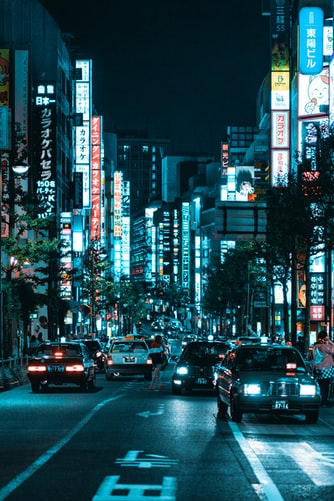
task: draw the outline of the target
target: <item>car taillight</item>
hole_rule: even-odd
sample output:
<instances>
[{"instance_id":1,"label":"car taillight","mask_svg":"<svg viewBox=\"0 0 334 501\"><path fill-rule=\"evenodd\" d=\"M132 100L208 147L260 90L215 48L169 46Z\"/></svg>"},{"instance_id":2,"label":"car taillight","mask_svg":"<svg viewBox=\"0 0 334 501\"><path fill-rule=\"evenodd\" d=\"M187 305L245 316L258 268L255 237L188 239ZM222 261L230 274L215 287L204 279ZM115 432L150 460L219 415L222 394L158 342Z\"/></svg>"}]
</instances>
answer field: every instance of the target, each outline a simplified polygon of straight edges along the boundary
<instances>
[{"instance_id":1,"label":"car taillight","mask_svg":"<svg viewBox=\"0 0 334 501\"><path fill-rule=\"evenodd\" d=\"M76 365L68 366L64 369L68 372L83 372L84 370L84 366L82 364L78 364Z\"/></svg>"},{"instance_id":2,"label":"car taillight","mask_svg":"<svg viewBox=\"0 0 334 501\"><path fill-rule=\"evenodd\" d=\"M38 366L30 365L29 365L27 369L29 373L30 372L46 372L47 369L46 366L36 365Z\"/></svg>"},{"instance_id":3,"label":"car taillight","mask_svg":"<svg viewBox=\"0 0 334 501\"><path fill-rule=\"evenodd\" d=\"M152 359L148 358L146 362L146 364L151 365L152 365L153 361L152 363Z\"/></svg>"},{"instance_id":4,"label":"car taillight","mask_svg":"<svg viewBox=\"0 0 334 501\"><path fill-rule=\"evenodd\" d=\"M112 357L108 357L107 361L107 365L109 366L113 365L113 362Z\"/></svg>"}]
</instances>

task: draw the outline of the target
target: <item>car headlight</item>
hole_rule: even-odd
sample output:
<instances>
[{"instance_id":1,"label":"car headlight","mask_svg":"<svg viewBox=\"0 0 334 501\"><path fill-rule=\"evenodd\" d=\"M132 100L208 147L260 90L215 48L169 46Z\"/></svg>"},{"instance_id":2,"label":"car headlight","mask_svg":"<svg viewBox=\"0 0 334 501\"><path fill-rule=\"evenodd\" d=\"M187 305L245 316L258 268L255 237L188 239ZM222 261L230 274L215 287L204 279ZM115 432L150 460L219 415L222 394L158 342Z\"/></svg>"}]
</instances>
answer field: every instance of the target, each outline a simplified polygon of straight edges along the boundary
<instances>
[{"instance_id":1,"label":"car headlight","mask_svg":"<svg viewBox=\"0 0 334 501\"><path fill-rule=\"evenodd\" d=\"M317 389L315 385L309 384L301 384L300 387L300 396L315 396L317 393Z\"/></svg>"},{"instance_id":2,"label":"car headlight","mask_svg":"<svg viewBox=\"0 0 334 501\"><path fill-rule=\"evenodd\" d=\"M261 393L261 385L259 384L245 384L243 388L244 390L244 395L260 395Z\"/></svg>"},{"instance_id":3,"label":"car headlight","mask_svg":"<svg viewBox=\"0 0 334 501\"><path fill-rule=\"evenodd\" d=\"M176 370L176 373L179 375L184 375L188 374L188 368L183 366L182 367L178 367Z\"/></svg>"}]
</instances>

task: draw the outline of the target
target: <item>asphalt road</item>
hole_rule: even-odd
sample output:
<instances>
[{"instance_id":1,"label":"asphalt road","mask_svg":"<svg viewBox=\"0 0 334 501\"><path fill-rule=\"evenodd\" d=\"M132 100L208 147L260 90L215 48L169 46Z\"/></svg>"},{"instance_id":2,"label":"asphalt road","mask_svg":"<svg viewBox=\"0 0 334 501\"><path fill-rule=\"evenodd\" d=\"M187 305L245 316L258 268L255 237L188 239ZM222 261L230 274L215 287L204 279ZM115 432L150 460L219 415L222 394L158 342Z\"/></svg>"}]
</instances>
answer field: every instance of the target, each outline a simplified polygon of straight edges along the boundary
<instances>
[{"instance_id":1,"label":"asphalt road","mask_svg":"<svg viewBox=\"0 0 334 501\"><path fill-rule=\"evenodd\" d=\"M191 395L173 396L170 387L171 366L162 376L166 386L160 391L149 391L147 382L142 378L126 378L110 382L106 381L103 374L98 375L96 392L81 394L77 388L67 387L50 388L48 393L32 394L29 384L0 395L0 500L23 501L30 499L37 501L69 500L74 501L205 500L209 501L242 500L311 500L332 501L334 497L334 408L322 409L318 425L306 425L303 417L278 418L269 416L245 415L242 423L236 424L227 419L217 419L216 399L212 393L194 391Z\"/></svg>"}]
</instances>

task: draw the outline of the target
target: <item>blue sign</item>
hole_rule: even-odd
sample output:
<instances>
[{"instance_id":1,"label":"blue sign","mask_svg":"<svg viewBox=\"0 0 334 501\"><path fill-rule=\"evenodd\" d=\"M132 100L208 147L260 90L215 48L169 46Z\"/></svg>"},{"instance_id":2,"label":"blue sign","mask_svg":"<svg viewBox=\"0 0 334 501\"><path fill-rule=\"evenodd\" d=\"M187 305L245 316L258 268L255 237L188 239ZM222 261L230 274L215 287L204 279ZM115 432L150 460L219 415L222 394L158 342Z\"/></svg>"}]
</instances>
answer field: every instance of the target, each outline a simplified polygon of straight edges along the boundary
<instances>
[{"instance_id":1,"label":"blue sign","mask_svg":"<svg viewBox=\"0 0 334 501\"><path fill-rule=\"evenodd\" d=\"M323 68L323 29L324 19L323 10L318 7L304 7L300 10L299 17L300 30L299 45L299 58L300 62L299 69L302 74L309 75L315 75L320 73Z\"/></svg>"}]
</instances>

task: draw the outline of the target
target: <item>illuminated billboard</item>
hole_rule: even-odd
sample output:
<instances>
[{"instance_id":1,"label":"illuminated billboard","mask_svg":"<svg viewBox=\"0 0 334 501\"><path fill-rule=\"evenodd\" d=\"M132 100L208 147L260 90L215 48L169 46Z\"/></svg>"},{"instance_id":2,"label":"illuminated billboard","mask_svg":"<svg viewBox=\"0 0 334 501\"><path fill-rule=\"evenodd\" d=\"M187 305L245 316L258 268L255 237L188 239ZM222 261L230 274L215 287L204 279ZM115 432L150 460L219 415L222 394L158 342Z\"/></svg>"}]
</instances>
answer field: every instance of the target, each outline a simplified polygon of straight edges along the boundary
<instances>
[{"instance_id":1,"label":"illuminated billboard","mask_svg":"<svg viewBox=\"0 0 334 501\"><path fill-rule=\"evenodd\" d=\"M72 217L71 213L67 213L63 212L65 213L61 213L60 224L60 238L62 243L61 250L62 254L60 260L60 275L59 294L62 299L71 300L73 296L72 293L72 288L73 274L72 276L73 265L71 256L72 256L71 249L72 251Z\"/></svg>"},{"instance_id":2,"label":"illuminated billboard","mask_svg":"<svg viewBox=\"0 0 334 501\"><path fill-rule=\"evenodd\" d=\"M91 205L91 180L90 176L91 148L91 120L92 98L91 60L76 60L76 69L81 71L81 79L77 79L75 85L75 112L83 115L83 121L81 125L75 127L76 136L75 153L75 172L82 172L82 202L83 208L89 208Z\"/></svg>"},{"instance_id":3,"label":"illuminated billboard","mask_svg":"<svg viewBox=\"0 0 334 501\"><path fill-rule=\"evenodd\" d=\"M329 101L329 71L327 66L318 75L304 75L300 73L298 76L298 113L299 117L306 116L317 115L321 114L325 115L327 112Z\"/></svg>"},{"instance_id":4,"label":"illuminated billboard","mask_svg":"<svg viewBox=\"0 0 334 501\"><path fill-rule=\"evenodd\" d=\"M288 110L290 106L290 98L289 87L290 89L289 79L290 71L282 71L280 72L271 72L271 108L277 110Z\"/></svg>"},{"instance_id":5,"label":"illuminated billboard","mask_svg":"<svg viewBox=\"0 0 334 501\"><path fill-rule=\"evenodd\" d=\"M92 128L91 133L92 143L91 148L92 154L91 177L91 207L90 230L90 240L100 240L101 232L101 129L102 131L101 122L101 116L93 116L91 122Z\"/></svg>"},{"instance_id":6,"label":"illuminated billboard","mask_svg":"<svg viewBox=\"0 0 334 501\"><path fill-rule=\"evenodd\" d=\"M272 148L289 148L289 112L279 111L272 111L271 116L271 131L272 135L271 142Z\"/></svg>"},{"instance_id":7,"label":"illuminated billboard","mask_svg":"<svg viewBox=\"0 0 334 501\"><path fill-rule=\"evenodd\" d=\"M323 31L324 17L322 9L318 7L302 7L299 13L299 68L301 73L307 75L316 75L321 72L323 64Z\"/></svg>"},{"instance_id":8,"label":"illuminated billboard","mask_svg":"<svg viewBox=\"0 0 334 501\"><path fill-rule=\"evenodd\" d=\"M0 71L1 75L0 82L0 106L9 106L9 88L10 84L9 61L9 49L0 49Z\"/></svg>"},{"instance_id":9,"label":"illuminated billboard","mask_svg":"<svg viewBox=\"0 0 334 501\"><path fill-rule=\"evenodd\" d=\"M47 84L43 84L37 85L34 103L34 147L36 167L35 190L36 195L39 205L38 218L47 218L56 214L56 123L56 102L55 85L51 83Z\"/></svg>"},{"instance_id":10,"label":"illuminated billboard","mask_svg":"<svg viewBox=\"0 0 334 501\"><path fill-rule=\"evenodd\" d=\"M272 2L271 25L271 37L272 43L271 47L272 56L271 61L272 71L289 71L290 45L289 35L290 27L290 0L279 0Z\"/></svg>"},{"instance_id":11,"label":"illuminated billboard","mask_svg":"<svg viewBox=\"0 0 334 501\"><path fill-rule=\"evenodd\" d=\"M271 150L271 176L272 176L271 180L272 186L288 186L289 164L289 150L285 149L277 149L275 150Z\"/></svg>"},{"instance_id":12,"label":"illuminated billboard","mask_svg":"<svg viewBox=\"0 0 334 501\"><path fill-rule=\"evenodd\" d=\"M182 202L181 231L181 287L186 289L190 289L190 274L191 270L190 266L191 262L191 234L190 211L190 206L189 202Z\"/></svg>"}]
</instances>

